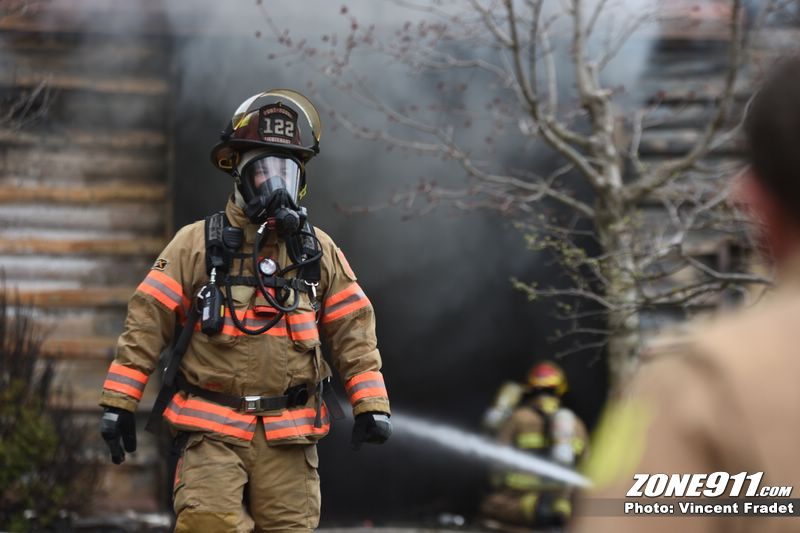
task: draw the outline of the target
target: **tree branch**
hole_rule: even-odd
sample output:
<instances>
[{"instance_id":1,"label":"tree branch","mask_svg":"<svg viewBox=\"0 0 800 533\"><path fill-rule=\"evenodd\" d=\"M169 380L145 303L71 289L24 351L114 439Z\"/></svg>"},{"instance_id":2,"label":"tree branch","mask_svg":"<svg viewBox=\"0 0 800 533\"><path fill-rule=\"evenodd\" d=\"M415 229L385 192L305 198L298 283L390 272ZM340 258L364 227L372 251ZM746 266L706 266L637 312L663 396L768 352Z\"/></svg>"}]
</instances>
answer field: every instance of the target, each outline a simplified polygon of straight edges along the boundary
<instances>
[{"instance_id":1,"label":"tree branch","mask_svg":"<svg viewBox=\"0 0 800 533\"><path fill-rule=\"evenodd\" d=\"M707 126L703 134L696 144L683 158L665 163L653 169L651 174L631 183L625 192L625 201L635 204L655 190L660 188L673 179L680 173L692 167L701 159L706 156L717 133L726 120L729 108L733 101L735 93L735 86L741 66L743 49L742 0L733 0L733 8L731 18L731 42L729 50L729 67L726 75L723 92L715 114Z\"/></svg>"}]
</instances>

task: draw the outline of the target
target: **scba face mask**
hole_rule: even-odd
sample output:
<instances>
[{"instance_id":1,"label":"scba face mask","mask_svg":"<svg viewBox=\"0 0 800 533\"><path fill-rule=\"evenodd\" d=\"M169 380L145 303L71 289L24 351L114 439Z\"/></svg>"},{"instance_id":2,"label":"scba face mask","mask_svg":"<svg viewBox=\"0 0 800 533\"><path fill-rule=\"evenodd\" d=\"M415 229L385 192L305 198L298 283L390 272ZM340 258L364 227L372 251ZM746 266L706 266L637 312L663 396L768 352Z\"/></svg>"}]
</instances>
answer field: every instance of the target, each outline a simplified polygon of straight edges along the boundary
<instances>
[{"instance_id":1,"label":"scba face mask","mask_svg":"<svg viewBox=\"0 0 800 533\"><path fill-rule=\"evenodd\" d=\"M281 236L291 235L301 228L306 219L305 210L296 205L303 171L302 166L295 158L273 155L259 155L244 163L240 172L240 189L245 203L244 212L253 223L260 224L266 223Z\"/></svg>"}]
</instances>

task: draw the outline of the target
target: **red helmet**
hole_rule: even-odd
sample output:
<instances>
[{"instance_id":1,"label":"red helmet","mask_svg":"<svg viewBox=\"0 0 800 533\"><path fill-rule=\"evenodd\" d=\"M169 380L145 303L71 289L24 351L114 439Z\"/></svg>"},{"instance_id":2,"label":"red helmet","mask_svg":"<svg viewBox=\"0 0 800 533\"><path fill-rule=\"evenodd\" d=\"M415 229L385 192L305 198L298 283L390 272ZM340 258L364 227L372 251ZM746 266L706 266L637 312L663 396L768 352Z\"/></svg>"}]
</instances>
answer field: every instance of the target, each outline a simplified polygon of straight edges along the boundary
<instances>
[{"instance_id":1,"label":"red helmet","mask_svg":"<svg viewBox=\"0 0 800 533\"><path fill-rule=\"evenodd\" d=\"M304 164L319 152L319 141L321 133L321 123L318 111L306 97L295 91L284 89L275 89L253 95L242 103L238 108L221 136L221 141L212 148L211 159L214 166L227 173L231 173L236 167L243 153L250 150L268 148L275 149L276 153L287 153ZM313 145L303 146L298 123L298 112L283 101L292 104L300 110L308 121L313 135ZM270 102L257 108L253 108L255 102L262 98L273 98Z\"/></svg>"},{"instance_id":2,"label":"red helmet","mask_svg":"<svg viewBox=\"0 0 800 533\"><path fill-rule=\"evenodd\" d=\"M559 366L549 361L545 361L534 366L528 373L528 386L532 389L552 389L557 396L561 396L566 392L568 387L565 374Z\"/></svg>"}]
</instances>

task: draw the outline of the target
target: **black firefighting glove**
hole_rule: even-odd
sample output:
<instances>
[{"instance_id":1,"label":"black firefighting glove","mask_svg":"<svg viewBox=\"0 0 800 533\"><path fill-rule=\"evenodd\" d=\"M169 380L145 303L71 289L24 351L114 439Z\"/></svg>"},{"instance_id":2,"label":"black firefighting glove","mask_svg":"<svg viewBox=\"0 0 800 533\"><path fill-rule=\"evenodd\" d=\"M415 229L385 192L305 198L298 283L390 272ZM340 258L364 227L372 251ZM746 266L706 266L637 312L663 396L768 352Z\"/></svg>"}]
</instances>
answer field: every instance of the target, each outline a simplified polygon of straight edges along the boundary
<instances>
[{"instance_id":1,"label":"black firefighting glove","mask_svg":"<svg viewBox=\"0 0 800 533\"><path fill-rule=\"evenodd\" d=\"M102 436L110 450L112 462L115 464L121 464L125 459L125 451L130 452L134 452L137 446L136 439L135 417L133 413L123 409L112 407L105 407L100 426ZM120 444L120 438L124 447Z\"/></svg>"},{"instance_id":2,"label":"black firefighting glove","mask_svg":"<svg viewBox=\"0 0 800 533\"><path fill-rule=\"evenodd\" d=\"M389 419L389 415L382 412L366 412L356 415L352 432L351 445L354 450L359 450L363 443L381 444L387 440L392 434L392 425Z\"/></svg>"}]
</instances>

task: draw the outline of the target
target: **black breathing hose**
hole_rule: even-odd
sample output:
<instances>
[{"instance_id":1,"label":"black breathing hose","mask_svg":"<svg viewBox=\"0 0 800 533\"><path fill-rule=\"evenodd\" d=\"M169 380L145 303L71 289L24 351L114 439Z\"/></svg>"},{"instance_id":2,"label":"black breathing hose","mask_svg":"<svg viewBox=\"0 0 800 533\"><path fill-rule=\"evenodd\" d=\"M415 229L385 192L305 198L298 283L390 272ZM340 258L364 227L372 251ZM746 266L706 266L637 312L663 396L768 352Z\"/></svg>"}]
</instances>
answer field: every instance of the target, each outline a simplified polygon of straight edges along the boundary
<instances>
[{"instance_id":1,"label":"black breathing hose","mask_svg":"<svg viewBox=\"0 0 800 533\"><path fill-rule=\"evenodd\" d=\"M262 225L257 235L254 243L252 256L253 262L253 267L257 281L257 286L260 292L272 307L283 313L288 313L297 309L299 305L299 290L296 288L290 288L289 290L294 292L294 299L291 305L287 307L278 302L276 298L269 292L263 282L259 268L258 253L260 249L264 235L262 231L266 226Z\"/></svg>"},{"instance_id":2,"label":"black breathing hose","mask_svg":"<svg viewBox=\"0 0 800 533\"><path fill-rule=\"evenodd\" d=\"M276 275L283 277L287 273L320 260L323 256L323 252L321 243L314 233L301 230L297 233L302 236L306 236L312 238L314 242L315 249L318 250L314 255L302 261L289 265L277 273Z\"/></svg>"}]
</instances>

